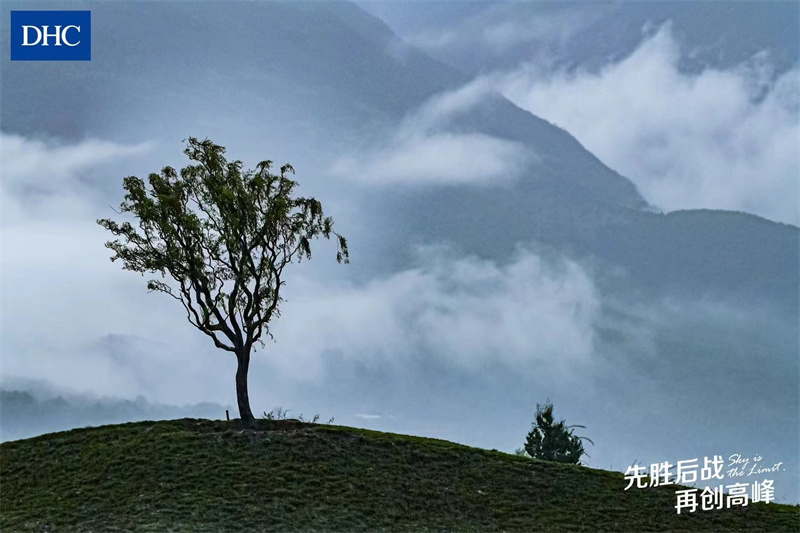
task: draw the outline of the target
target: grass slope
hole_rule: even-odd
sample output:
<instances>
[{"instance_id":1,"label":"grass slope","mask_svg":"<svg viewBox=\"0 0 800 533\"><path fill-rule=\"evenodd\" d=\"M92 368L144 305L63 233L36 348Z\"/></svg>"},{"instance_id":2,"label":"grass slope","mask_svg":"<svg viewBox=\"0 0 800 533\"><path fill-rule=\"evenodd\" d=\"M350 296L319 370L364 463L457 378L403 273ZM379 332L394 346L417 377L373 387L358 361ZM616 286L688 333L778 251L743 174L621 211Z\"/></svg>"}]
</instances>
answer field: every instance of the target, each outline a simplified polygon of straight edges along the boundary
<instances>
[{"instance_id":1,"label":"grass slope","mask_svg":"<svg viewBox=\"0 0 800 533\"><path fill-rule=\"evenodd\" d=\"M5 532L22 531L155 531L430 531L586 531L705 530L797 531L800 507L775 504L751 504L747 507L676 515L674 486L622 492L626 484L621 473L539 461L440 441L343 427L260 420L256 431L241 431L234 422L183 419L163 422L143 422L74 430L0 444L0 529Z\"/></svg>"}]
</instances>

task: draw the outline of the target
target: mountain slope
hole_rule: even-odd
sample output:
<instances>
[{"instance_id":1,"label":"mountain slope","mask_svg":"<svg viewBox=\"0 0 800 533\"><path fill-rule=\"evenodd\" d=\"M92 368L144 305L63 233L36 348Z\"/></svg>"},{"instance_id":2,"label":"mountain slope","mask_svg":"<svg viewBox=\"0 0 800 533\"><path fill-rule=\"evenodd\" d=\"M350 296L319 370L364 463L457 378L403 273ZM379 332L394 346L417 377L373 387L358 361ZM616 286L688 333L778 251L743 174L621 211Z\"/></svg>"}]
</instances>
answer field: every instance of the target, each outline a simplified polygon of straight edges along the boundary
<instances>
[{"instance_id":1,"label":"mountain slope","mask_svg":"<svg viewBox=\"0 0 800 533\"><path fill-rule=\"evenodd\" d=\"M142 135L180 139L191 133L186 128L217 129L227 124L230 131L265 137L279 127L286 135L309 139L309 129L316 130L324 150L337 153L381 130L391 129L431 97L467 85L471 78L405 45L381 22L348 3L205 3L201 10L170 2L154 2L149 4L72 2L70 8L93 10L93 60L82 64L35 64L0 59L4 74L0 82L3 105L0 114L4 132L72 138L92 137L141 140ZM536 151L544 151L548 174L559 168L562 181L592 181L592 194L603 201L607 196L628 207L645 206L632 183L606 167L579 144L570 134L502 100L466 113L455 127L526 143ZM59 87L59 98L51 98L52 87Z\"/></svg>"},{"instance_id":2,"label":"mountain slope","mask_svg":"<svg viewBox=\"0 0 800 533\"><path fill-rule=\"evenodd\" d=\"M756 503L744 507L677 515L673 486L626 491L622 473L537 461L436 440L292 421L259 421L258 431L241 431L232 423L185 419L166 422L145 422L70 431L0 445L3 490L0 494L0 525L4 531L423 531L641 531L645 530L794 531L800 511L797 506Z\"/></svg>"},{"instance_id":3,"label":"mountain slope","mask_svg":"<svg viewBox=\"0 0 800 533\"><path fill-rule=\"evenodd\" d=\"M321 167L365 139L384 138L430 97L465 86L471 78L403 44L382 22L348 3L206 3L201 10L170 2L144 4L75 2L70 7L92 9L94 17L93 61L82 64L43 64L3 61L1 118L4 132L77 138L96 137L130 141L156 137L172 143L191 134L224 138L275 139L274 131L303 154L301 162ZM684 246L686 225L676 222L690 215L655 216L641 209L648 207L631 182L604 165L567 132L499 98L486 98L445 125L448 132L485 135L523 145L537 156L511 185L500 187L454 187L365 191L364 210L381 233L394 235L390 244L382 236L364 246L376 246L394 269L404 266L400 256L418 240L463 242L472 238L460 224L465 212L486 238L472 241L466 250L484 254L480 242L492 242L502 258L520 242L536 241L593 255L632 272L644 285L683 285L691 292L753 294L752 282L768 271L771 280L757 296L795 311L800 233L795 228L763 223L755 232L749 216L698 211L691 215L695 246ZM736 275L718 276L723 255L736 261ZM436 214L437 224L425 224L419 234L406 232L426 218L424 211ZM769 255L751 252L766 242L776 243ZM664 270L660 255L671 257L680 268ZM348 192L353 185L339 178L334 186ZM59 98L50 98L53 86L59 87Z\"/></svg>"},{"instance_id":4,"label":"mountain slope","mask_svg":"<svg viewBox=\"0 0 800 533\"><path fill-rule=\"evenodd\" d=\"M488 200L484 191L472 189L443 189L392 197L395 210L384 209L387 214L403 213L386 225L399 224L398 238L452 243L463 249L488 257L502 257L510 255L520 243L544 245L610 266L622 266L628 276L625 282L655 295L704 296L774 306L788 317L797 316L800 273L797 258L800 254L800 232L797 227L774 222L747 213L707 210L686 210L663 214L611 206L599 202L584 190L559 186L556 177L522 182L516 189L495 191Z\"/></svg>"},{"instance_id":5,"label":"mountain slope","mask_svg":"<svg viewBox=\"0 0 800 533\"><path fill-rule=\"evenodd\" d=\"M734 67L765 51L779 74L796 65L800 52L796 26L785 21L796 21L800 15L797 3L789 1L761 2L750 0L731 2L677 2L665 0L651 0L647 2L477 2L451 6L444 2L427 5L363 1L358 4L385 20L402 35L417 43L433 56L465 72L474 74L517 67L522 62L545 57L552 66L595 70L632 52L651 28L670 22L692 52L691 57L682 60L682 69L695 70L710 66L721 68Z\"/></svg>"}]
</instances>

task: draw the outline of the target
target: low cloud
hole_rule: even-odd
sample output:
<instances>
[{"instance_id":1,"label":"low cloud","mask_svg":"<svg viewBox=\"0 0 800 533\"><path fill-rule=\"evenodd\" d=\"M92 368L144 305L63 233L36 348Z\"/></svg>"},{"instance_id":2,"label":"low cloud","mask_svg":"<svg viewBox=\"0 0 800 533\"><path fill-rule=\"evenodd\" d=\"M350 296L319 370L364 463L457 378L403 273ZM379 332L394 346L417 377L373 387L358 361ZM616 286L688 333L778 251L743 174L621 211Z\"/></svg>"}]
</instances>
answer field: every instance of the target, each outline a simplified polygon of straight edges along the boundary
<instances>
[{"instance_id":1,"label":"low cloud","mask_svg":"<svg viewBox=\"0 0 800 533\"><path fill-rule=\"evenodd\" d=\"M423 250L419 267L362 283L313 279L299 267L288 281L282 316L270 324L277 343L254 355L253 378L276 376L296 382L323 382L329 355L370 367L411 368L421 360L433 358L447 367L474 373L494 365L519 368L536 366L538 372L549 372L555 380L568 379L577 368L586 371L594 344L593 323L599 308L598 296L589 275L574 262L549 262L530 252L522 252L508 265L430 250ZM132 397L143 393L156 402L180 403L198 401L233 402L234 361L188 324L179 304L160 294L147 294L144 278L131 275L108 261L102 234L90 235L94 228L65 224L56 232L53 227L4 229L2 350L4 374L47 380L57 385L99 394ZM44 243L43 238L51 244L26 248L25 243Z\"/></svg>"},{"instance_id":2,"label":"low cloud","mask_svg":"<svg viewBox=\"0 0 800 533\"><path fill-rule=\"evenodd\" d=\"M412 137L399 142L394 142L368 155L338 160L331 170L336 175L347 176L377 184L456 184L489 183L497 179L506 179L518 172L518 166L513 162L520 156L521 148L514 143L479 134L451 134L444 133L428 136Z\"/></svg>"},{"instance_id":3,"label":"low cloud","mask_svg":"<svg viewBox=\"0 0 800 533\"><path fill-rule=\"evenodd\" d=\"M527 45L561 45L587 26L593 19L593 13L585 9L569 9L547 12L541 9L525 10L518 9L516 4L500 5L480 12L477 16L470 17L452 28L432 28L420 30L405 37L410 43L432 54L457 51L491 55L501 57L515 48Z\"/></svg>"},{"instance_id":4,"label":"low cloud","mask_svg":"<svg viewBox=\"0 0 800 533\"><path fill-rule=\"evenodd\" d=\"M381 415L373 414L362 414L361 413L353 415L357 418L368 420L377 420L381 419Z\"/></svg>"},{"instance_id":5,"label":"low cloud","mask_svg":"<svg viewBox=\"0 0 800 533\"><path fill-rule=\"evenodd\" d=\"M146 153L153 148L152 142L129 145L94 139L89 139L76 144L65 144L55 140L30 139L14 134L0 133L0 156L3 179L0 191L0 201L3 207L3 225L14 224L22 220L37 220L63 218L82 218L87 216L89 204L100 202L99 192L92 184L92 171L105 165L113 164L122 159Z\"/></svg>"},{"instance_id":6,"label":"low cloud","mask_svg":"<svg viewBox=\"0 0 800 533\"><path fill-rule=\"evenodd\" d=\"M55 141L47 141L28 139L18 135L3 133L0 136L2 143L4 182L19 185L30 181L49 188L54 184L79 177L79 172L98 164L124 156L140 154L151 148L151 143L142 143L134 145L127 145L96 139L89 139L77 144L68 145Z\"/></svg>"},{"instance_id":7,"label":"low cloud","mask_svg":"<svg viewBox=\"0 0 800 533\"><path fill-rule=\"evenodd\" d=\"M232 359L214 348L212 343L188 324L179 305L162 294L147 294L144 278L130 274L108 260L112 253L102 246L109 236L94 221L97 213L109 214L108 200L98 191L106 162L146 152L148 145L125 146L96 140L69 146L3 135L3 204L17 207L13 222L2 226L3 317L2 345L4 374L46 380L58 386L131 397L143 393L153 400L174 403L205 400L231 402L232 379L219 380L220 372L233 373ZM291 274L284 304L285 316L271 325L281 350L266 349L267 355L257 363L279 369L279 375L304 380L317 380L324 375L326 356L337 351L344 359L370 364L399 364L432 354L447 364L473 372L488 364L516 365L537 362L567 374L572 363L587 359L592 347L592 322L599 303L590 276L575 263L545 261L533 253L522 251L508 264L452 255L443 248L422 248L417 268L358 283L319 275L319 265L298 265ZM405 131L429 131L478 100L481 89L473 87L430 101ZM56 196L73 193L77 207L58 205ZM39 193L26 189L40 175ZM38 195L34 211L26 211L27 204ZM182 385L176 388L174 376L181 376Z\"/></svg>"},{"instance_id":8,"label":"low cloud","mask_svg":"<svg viewBox=\"0 0 800 533\"><path fill-rule=\"evenodd\" d=\"M398 184L490 184L515 178L533 154L519 143L474 132L451 132L447 127L453 119L472 110L487 98L496 97L490 85L483 80L478 80L457 90L434 96L403 120L395 132L386 139L333 162L330 170L334 175L375 185Z\"/></svg>"},{"instance_id":9,"label":"low cloud","mask_svg":"<svg viewBox=\"0 0 800 533\"><path fill-rule=\"evenodd\" d=\"M118 263L109 262L111 252L102 246L109 236L93 221L77 222L63 220L2 228L2 346L4 375L20 376L47 380L55 384L104 395L135 396L142 393L169 403L228 398L216 394L213 372L229 368L230 359L207 348L203 337L189 326L176 303L160 294L147 294L144 278L123 271ZM175 387L168 376L180 375L184 386Z\"/></svg>"},{"instance_id":10,"label":"low cloud","mask_svg":"<svg viewBox=\"0 0 800 533\"><path fill-rule=\"evenodd\" d=\"M324 286L306 279L295 279L290 300L285 307L289 319L276 322L273 331L283 347L270 362L296 378L312 376L314 367L320 369L326 353L337 352L345 359L394 365L420 357L436 357L452 366L470 371L497 364L522 368L531 364L562 377L568 377L574 364L587 364L593 347L593 323L599 308L598 296L590 277L578 264L564 260L558 263L549 262L530 252L520 251L513 262L502 264L470 257L453 257L440 248L421 248L419 267L361 285Z\"/></svg>"},{"instance_id":11,"label":"low cloud","mask_svg":"<svg viewBox=\"0 0 800 533\"><path fill-rule=\"evenodd\" d=\"M0 231L3 296L2 301L2 332L3 374L43 379L62 387L71 387L99 394L133 396L158 390L160 399L181 404L185 399L178 390L169 391L158 372L168 366L201 388L205 370L190 361L204 358L182 348L195 345L191 329L177 319L180 315L169 303L146 293L144 281L108 261L111 254L102 244L111 236L94 222L97 217L112 215L107 189L120 183L121 172L107 170L151 151L152 143L126 145L100 140L89 140L73 144L1 134L3 179L0 194L4 222ZM120 364L124 359L135 366ZM116 176L112 184L106 176ZM202 393L193 397L204 400Z\"/></svg>"},{"instance_id":12,"label":"low cloud","mask_svg":"<svg viewBox=\"0 0 800 533\"><path fill-rule=\"evenodd\" d=\"M747 211L778 221L799 224L797 188L800 166L797 146L800 139L800 123L798 119L800 71L796 68L772 80L767 54L758 54L751 62L731 70L707 69L698 74L686 74L677 69L682 54L668 23L641 44L632 55L595 73L558 71L554 73L537 64L527 64L509 74L494 77L498 89L516 104L565 128L609 166L634 181L647 201L665 210L708 208Z\"/></svg>"}]
</instances>

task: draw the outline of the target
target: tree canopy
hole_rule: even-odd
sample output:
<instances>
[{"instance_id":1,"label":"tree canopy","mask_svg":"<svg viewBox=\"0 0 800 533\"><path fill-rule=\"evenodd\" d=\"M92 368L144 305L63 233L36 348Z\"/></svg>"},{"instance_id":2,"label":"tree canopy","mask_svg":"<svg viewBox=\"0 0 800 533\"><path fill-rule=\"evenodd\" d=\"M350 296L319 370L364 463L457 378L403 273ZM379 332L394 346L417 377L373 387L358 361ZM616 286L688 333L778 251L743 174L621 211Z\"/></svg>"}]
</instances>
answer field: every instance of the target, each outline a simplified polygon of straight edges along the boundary
<instances>
[{"instance_id":1,"label":"tree canopy","mask_svg":"<svg viewBox=\"0 0 800 533\"><path fill-rule=\"evenodd\" d=\"M119 213L128 213L138 220L138 224L103 219L96 221L118 238L105 244L114 252L111 261L122 260L124 270L161 275L147 282L148 289L165 293L181 303L191 324L211 338L218 348L235 353L239 364L237 372L237 395L242 421L253 423L245 384L251 351L255 343L263 343L264 335L270 336L269 321L280 314L281 288L285 285L284 270L289 263L311 258L311 242L315 237L335 238L337 245L336 262L350 262L346 238L333 230L333 219L324 215L321 203L313 198L293 196L297 182L287 177L295 171L289 164L281 165L279 174L272 174L272 160L261 161L254 170L243 170L242 161L226 161L225 148L210 141L190 137L184 152L194 163L178 171L168 166L148 176L148 183L135 176L124 177L123 186L126 192Z\"/></svg>"}]
</instances>

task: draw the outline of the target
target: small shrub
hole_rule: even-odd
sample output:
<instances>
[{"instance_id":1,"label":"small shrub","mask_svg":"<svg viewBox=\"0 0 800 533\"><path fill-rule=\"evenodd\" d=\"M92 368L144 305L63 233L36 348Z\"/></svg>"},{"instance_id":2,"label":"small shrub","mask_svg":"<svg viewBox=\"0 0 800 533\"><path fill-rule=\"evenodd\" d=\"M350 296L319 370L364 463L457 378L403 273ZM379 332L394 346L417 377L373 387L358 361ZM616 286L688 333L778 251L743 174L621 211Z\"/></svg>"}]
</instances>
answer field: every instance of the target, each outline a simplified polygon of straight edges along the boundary
<instances>
[{"instance_id":1,"label":"small shrub","mask_svg":"<svg viewBox=\"0 0 800 533\"><path fill-rule=\"evenodd\" d=\"M265 412L263 413L262 418L269 420L285 420L288 418L288 414L290 410L281 408L282 407L278 407L272 409L269 413Z\"/></svg>"},{"instance_id":2,"label":"small shrub","mask_svg":"<svg viewBox=\"0 0 800 533\"><path fill-rule=\"evenodd\" d=\"M544 460L575 464L580 464L581 457L586 454L582 441L586 440L593 444L590 438L573 435L573 427L586 428L581 425L566 426L564 419L556 423L553 416L553 405L549 401L543 405L537 404L536 420L527 436L524 451L531 457ZM521 450L517 450L517 455L522 455Z\"/></svg>"},{"instance_id":3,"label":"small shrub","mask_svg":"<svg viewBox=\"0 0 800 533\"><path fill-rule=\"evenodd\" d=\"M268 420L287 420L290 410L277 407L268 412L263 412L262 418ZM296 419L301 422L314 423L318 423L320 416L319 414L314 415L311 420L306 420L302 414ZM335 417L331 417L327 423L332 425Z\"/></svg>"}]
</instances>

